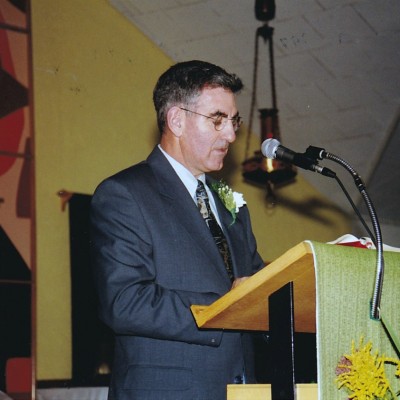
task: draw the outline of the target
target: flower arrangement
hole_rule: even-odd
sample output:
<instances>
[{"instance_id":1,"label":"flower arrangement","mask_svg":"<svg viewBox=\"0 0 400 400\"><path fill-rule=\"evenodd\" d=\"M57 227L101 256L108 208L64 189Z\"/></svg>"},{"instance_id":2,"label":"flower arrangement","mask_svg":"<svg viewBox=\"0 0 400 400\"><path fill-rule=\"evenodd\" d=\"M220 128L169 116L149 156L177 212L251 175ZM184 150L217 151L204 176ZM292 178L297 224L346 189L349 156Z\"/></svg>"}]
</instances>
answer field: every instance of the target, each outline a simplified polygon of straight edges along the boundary
<instances>
[{"instance_id":1,"label":"flower arrangement","mask_svg":"<svg viewBox=\"0 0 400 400\"><path fill-rule=\"evenodd\" d=\"M380 355L376 352L371 355L372 345L371 341L364 345L364 338L361 337L358 348L356 348L353 340L351 354L342 356L336 368L336 373L337 377L335 381L339 389L345 388L349 395L348 399L361 400L395 400L400 394L400 392L394 393L385 372L385 366L389 364L396 367L395 376L400 378L400 360Z\"/></svg>"},{"instance_id":2,"label":"flower arrangement","mask_svg":"<svg viewBox=\"0 0 400 400\"><path fill-rule=\"evenodd\" d=\"M235 222L238 211L239 213L239 208L243 206L247 202L243 198L243 194L233 191L227 184L222 181L218 181L220 182L215 182L211 184L212 189L216 192L224 205L231 214L233 219L232 225Z\"/></svg>"}]
</instances>

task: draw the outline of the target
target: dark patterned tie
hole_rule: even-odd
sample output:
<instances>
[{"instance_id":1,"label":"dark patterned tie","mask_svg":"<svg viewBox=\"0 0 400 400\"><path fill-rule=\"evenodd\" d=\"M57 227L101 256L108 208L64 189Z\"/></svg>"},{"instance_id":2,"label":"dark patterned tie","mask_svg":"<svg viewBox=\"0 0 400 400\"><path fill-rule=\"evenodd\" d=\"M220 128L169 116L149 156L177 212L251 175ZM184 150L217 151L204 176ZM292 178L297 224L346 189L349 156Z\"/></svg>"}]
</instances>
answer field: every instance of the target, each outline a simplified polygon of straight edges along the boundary
<instances>
[{"instance_id":1,"label":"dark patterned tie","mask_svg":"<svg viewBox=\"0 0 400 400\"><path fill-rule=\"evenodd\" d=\"M224 262L230 279L233 281L232 263L230 254L228 244L223 232L211 210L208 196L205 188L203 183L198 179L198 185L196 191L196 196L198 208L206 223L212 235L222 257Z\"/></svg>"}]
</instances>

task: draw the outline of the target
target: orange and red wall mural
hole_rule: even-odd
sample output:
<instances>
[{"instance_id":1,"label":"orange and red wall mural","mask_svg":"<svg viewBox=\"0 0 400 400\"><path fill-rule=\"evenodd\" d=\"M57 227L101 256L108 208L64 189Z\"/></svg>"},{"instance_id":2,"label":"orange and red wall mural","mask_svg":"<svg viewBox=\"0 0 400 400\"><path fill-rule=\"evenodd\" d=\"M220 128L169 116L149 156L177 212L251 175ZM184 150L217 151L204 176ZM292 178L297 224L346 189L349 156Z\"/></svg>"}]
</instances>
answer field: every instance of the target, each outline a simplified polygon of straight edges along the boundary
<instances>
[{"instance_id":1,"label":"orange and red wall mural","mask_svg":"<svg viewBox=\"0 0 400 400\"><path fill-rule=\"evenodd\" d=\"M34 249L32 243L34 222L33 195L33 150L32 145L33 139L31 114L30 53L30 34L28 4L28 0L0 0L0 296L2 328L0 334L0 372L2 372L7 358L18 356L29 356L31 351L31 287ZM0 382L0 390L4 386L4 382ZM1 378L5 375L0 373Z\"/></svg>"}]
</instances>

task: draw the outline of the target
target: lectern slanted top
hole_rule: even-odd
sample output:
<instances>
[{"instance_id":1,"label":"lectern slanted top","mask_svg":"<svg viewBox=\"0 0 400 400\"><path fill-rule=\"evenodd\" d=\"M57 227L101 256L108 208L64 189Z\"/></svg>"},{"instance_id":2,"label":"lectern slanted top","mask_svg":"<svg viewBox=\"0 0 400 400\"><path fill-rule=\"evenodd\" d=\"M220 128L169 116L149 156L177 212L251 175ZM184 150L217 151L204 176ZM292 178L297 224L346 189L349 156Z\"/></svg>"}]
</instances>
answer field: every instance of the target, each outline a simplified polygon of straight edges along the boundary
<instances>
[{"instance_id":1,"label":"lectern slanted top","mask_svg":"<svg viewBox=\"0 0 400 400\"><path fill-rule=\"evenodd\" d=\"M268 297L290 281L294 283L294 297L295 305L294 310L295 328L296 332L316 332L315 318L316 302L315 275L312 249L306 241L297 245L234 289L209 306L193 305L191 309L199 328L206 328L259 331L269 331Z\"/></svg>"}]
</instances>

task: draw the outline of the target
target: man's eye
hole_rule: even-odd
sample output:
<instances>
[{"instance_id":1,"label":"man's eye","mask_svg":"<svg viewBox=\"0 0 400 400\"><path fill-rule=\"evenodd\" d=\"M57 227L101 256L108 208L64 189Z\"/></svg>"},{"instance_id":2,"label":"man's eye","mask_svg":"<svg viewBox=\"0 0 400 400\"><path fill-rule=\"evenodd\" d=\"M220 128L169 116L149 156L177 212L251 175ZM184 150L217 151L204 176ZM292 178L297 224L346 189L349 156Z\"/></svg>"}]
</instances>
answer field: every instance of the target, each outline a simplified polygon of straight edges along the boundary
<instances>
[{"instance_id":1,"label":"man's eye","mask_svg":"<svg viewBox=\"0 0 400 400\"><path fill-rule=\"evenodd\" d=\"M224 116L222 115L217 115L215 118L215 123L219 125L223 122Z\"/></svg>"}]
</instances>

